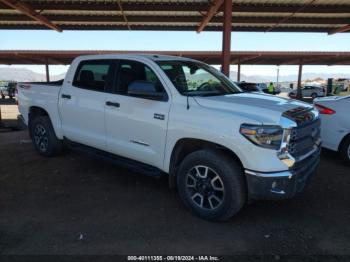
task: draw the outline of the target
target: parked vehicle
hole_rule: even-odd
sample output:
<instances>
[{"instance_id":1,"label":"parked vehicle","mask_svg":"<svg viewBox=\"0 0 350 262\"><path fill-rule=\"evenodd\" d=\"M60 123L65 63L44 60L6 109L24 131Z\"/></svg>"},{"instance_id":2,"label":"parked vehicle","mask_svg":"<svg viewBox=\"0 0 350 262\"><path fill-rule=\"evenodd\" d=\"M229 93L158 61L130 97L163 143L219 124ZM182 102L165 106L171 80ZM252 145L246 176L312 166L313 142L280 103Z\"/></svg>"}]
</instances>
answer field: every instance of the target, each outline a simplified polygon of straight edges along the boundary
<instances>
[{"instance_id":1,"label":"parked vehicle","mask_svg":"<svg viewBox=\"0 0 350 262\"><path fill-rule=\"evenodd\" d=\"M313 99L318 98L316 97L321 97L325 96L326 92L325 88L324 87L312 86L305 86L301 88L302 93L302 97L310 97ZM289 97L294 98L297 96L297 90L294 90L289 93Z\"/></svg>"},{"instance_id":2,"label":"parked vehicle","mask_svg":"<svg viewBox=\"0 0 350 262\"><path fill-rule=\"evenodd\" d=\"M264 94L243 93L235 84L216 69L198 61L181 57L150 55L96 55L78 57L72 63L62 85L55 83L48 84L22 83L18 85L19 109L28 128L36 151L45 156L52 156L59 153L64 145L101 155L121 164L153 176L168 174L170 186L176 186L183 203L200 217L210 220L227 220L239 211L248 199L281 199L290 198L303 189L309 177L314 173L319 161L320 147L318 111L308 104ZM307 132L311 127L318 132Z\"/></svg>"},{"instance_id":3,"label":"parked vehicle","mask_svg":"<svg viewBox=\"0 0 350 262\"><path fill-rule=\"evenodd\" d=\"M4 81L0 83L0 94L2 99L5 99L7 95L11 100L15 95L15 89L16 83L14 82L4 82Z\"/></svg>"},{"instance_id":4,"label":"parked vehicle","mask_svg":"<svg viewBox=\"0 0 350 262\"><path fill-rule=\"evenodd\" d=\"M237 85L245 92L258 92L270 94L268 90L267 85L263 83L256 83L241 81L243 82L236 82ZM282 91L278 88L275 88L275 91L271 94L275 95L280 93Z\"/></svg>"},{"instance_id":5,"label":"parked vehicle","mask_svg":"<svg viewBox=\"0 0 350 262\"><path fill-rule=\"evenodd\" d=\"M339 152L341 156L346 163L350 165L350 100L350 96L342 97L338 97L334 96L332 97L318 98L314 100L314 105L320 112L322 122L321 135L323 142L322 146L328 149Z\"/></svg>"}]
</instances>

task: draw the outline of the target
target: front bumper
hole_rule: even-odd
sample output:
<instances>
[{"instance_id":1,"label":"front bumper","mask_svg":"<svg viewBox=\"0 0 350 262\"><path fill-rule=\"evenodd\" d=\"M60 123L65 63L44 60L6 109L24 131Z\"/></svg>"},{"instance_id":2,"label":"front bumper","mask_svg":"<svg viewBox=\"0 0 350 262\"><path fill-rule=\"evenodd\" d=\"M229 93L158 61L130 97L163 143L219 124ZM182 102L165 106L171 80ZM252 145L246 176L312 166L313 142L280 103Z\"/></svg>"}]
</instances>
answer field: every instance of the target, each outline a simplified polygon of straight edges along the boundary
<instances>
[{"instance_id":1,"label":"front bumper","mask_svg":"<svg viewBox=\"0 0 350 262\"><path fill-rule=\"evenodd\" d=\"M301 161L297 162L293 167L293 168L286 171L278 172L272 172L268 173L249 170L245 170L248 192L249 199L266 199L270 200L277 199L286 199L291 198L299 192L303 190L308 181L314 174L318 166L320 158L320 146L314 153Z\"/></svg>"}]
</instances>

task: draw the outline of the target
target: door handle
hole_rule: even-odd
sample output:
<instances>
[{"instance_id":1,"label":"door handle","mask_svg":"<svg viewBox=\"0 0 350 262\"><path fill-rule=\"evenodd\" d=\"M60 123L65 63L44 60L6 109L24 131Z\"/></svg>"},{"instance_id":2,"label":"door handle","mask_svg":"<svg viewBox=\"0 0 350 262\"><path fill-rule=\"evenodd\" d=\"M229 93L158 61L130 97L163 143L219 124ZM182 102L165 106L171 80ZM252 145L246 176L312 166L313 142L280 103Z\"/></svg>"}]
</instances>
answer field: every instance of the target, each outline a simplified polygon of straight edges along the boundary
<instances>
[{"instance_id":1,"label":"door handle","mask_svg":"<svg viewBox=\"0 0 350 262\"><path fill-rule=\"evenodd\" d=\"M106 104L107 106L111 106L119 108L120 106L121 105L117 102L115 102L107 101Z\"/></svg>"},{"instance_id":2,"label":"door handle","mask_svg":"<svg viewBox=\"0 0 350 262\"><path fill-rule=\"evenodd\" d=\"M154 113L154 118L160 120L165 120L165 115L164 114Z\"/></svg>"},{"instance_id":3,"label":"door handle","mask_svg":"<svg viewBox=\"0 0 350 262\"><path fill-rule=\"evenodd\" d=\"M61 97L65 99L71 99L71 95L65 94L61 94Z\"/></svg>"}]
</instances>

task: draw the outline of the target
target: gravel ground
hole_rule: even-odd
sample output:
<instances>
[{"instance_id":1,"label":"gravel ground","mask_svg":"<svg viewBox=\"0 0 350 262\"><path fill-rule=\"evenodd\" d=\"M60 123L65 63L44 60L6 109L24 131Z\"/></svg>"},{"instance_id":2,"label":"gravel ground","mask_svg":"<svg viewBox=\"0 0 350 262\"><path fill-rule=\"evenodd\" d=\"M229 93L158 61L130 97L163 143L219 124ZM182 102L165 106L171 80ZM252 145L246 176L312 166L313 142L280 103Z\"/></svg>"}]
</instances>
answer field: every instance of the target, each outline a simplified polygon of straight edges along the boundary
<instances>
[{"instance_id":1,"label":"gravel ground","mask_svg":"<svg viewBox=\"0 0 350 262\"><path fill-rule=\"evenodd\" d=\"M37 154L29 140L26 131L0 133L0 254L77 254L207 254L218 255L229 254L252 255L350 255L350 190L350 168L343 165L332 152L323 152L319 171L302 193L292 200L272 202L255 202L247 206L229 222L221 223L213 223L201 220L188 212L180 202L175 190L168 190L166 178L156 179L131 172L114 165L77 152L70 152L55 158L45 158Z\"/></svg>"}]
</instances>

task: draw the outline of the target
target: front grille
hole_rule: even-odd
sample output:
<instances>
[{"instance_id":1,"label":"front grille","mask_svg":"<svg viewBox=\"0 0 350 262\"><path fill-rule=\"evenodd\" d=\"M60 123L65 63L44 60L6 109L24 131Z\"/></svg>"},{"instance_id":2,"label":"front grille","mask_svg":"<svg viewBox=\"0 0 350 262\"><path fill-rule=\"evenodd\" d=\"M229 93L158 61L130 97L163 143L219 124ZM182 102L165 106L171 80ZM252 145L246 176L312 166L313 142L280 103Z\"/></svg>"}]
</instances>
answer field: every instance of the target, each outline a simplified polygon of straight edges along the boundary
<instances>
[{"instance_id":1,"label":"front grille","mask_svg":"<svg viewBox=\"0 0 350 262\"><path fill-rule=\"evenodd\" d=\"M291 138L288 147L288 151L291 155L297 159L302 156L303 156L313 150L320 138L320 119L315 119L315 115L312 113L311 109L299 108L295 108L297 109L290 110L284 113L284 116L291 119L297 123L297 127L293 128L291 134Z\"/></svg>"}]
</instances>

